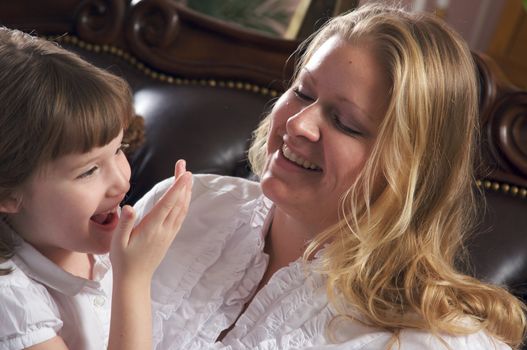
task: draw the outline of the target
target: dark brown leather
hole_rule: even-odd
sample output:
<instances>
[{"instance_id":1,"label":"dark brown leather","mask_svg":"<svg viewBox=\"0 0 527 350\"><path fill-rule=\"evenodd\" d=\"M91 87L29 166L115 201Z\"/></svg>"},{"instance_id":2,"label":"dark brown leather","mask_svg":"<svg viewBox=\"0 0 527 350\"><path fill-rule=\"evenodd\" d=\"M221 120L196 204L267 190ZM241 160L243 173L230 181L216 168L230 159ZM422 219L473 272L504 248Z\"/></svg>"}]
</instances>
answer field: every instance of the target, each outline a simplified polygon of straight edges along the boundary
<instances>
[{"instance_id":1,"label":"dark brown leather","mask_svg":"<svg viewBox=\"0 0 527 350\"><path fill-rule=\"evenodd\" d=\"M464 268L483 280L497 284L508 286L512 292L527 300L527 221L527 198L509 193L504 193L502 189L488 189L483 192L487 202L481 203L479 212L481 220L472 236L468 240L466 245L470 254L469 266Z\"/></svg>"}]
</instances>

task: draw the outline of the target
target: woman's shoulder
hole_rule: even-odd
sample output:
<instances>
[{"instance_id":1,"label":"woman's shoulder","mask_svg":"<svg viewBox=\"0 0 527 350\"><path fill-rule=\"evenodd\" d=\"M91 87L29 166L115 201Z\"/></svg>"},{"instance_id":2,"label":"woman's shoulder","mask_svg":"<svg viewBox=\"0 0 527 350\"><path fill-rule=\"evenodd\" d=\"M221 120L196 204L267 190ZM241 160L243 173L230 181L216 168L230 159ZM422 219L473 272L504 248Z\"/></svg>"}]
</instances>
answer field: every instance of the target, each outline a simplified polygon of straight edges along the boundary
<instances>
[{"instance_id":1,"label":"woman's shoulder","mask_svg":"<svg viewBox=\"0 0 527 350\"><path fill-rule=\"evenodd\" d=\"M242 179L212 175L195 175L191 202L188 213L174 241L153 277L152 286L154 332L154 342L159 349L170 348L191 348L188 343L200 338L215 339L218 335L216 331L236 318L242 307L256 288L267 266L267 258L263 251L264 241L264 226L271 206L261 195L258 184ZM167 338L161 334L174 334ZM196 335L198 328L200 336Z\"/></svg>"},{"instance_id":2,"label":"woman's shoulder","mask_svg":"<svg viewBox=\"0 0 527 350\"><path fill-rule=\"evenodd\" d=\"M238 204L242 205L261 196L260 186L257 182L242 178L209 174L195 174L193 177L193 182L191 203L201 202L205 202L218 207L221 205L233 208ZM146 212L158 201L168 188L175 181L173 176L162 181L157 184L134 205L134 206L139 213Z\"/></svg>"},{"instance_id":3,"label":"woman's shoulder","mask_svg":"<svg viewBox=\"0 0 527 350\"><path fill-rule=\"evenodd\" d=\"M177 236L158 270L162 270L167 260L171 264L169 274L174 274L174 267L176 263L180 271L187 270L181 266L185 265L197 275L204 273L224 258L236 266L255 257L259 257L262 253L264 237L263 228L272 204L261 195L258 183L239 178L214 175L193 175L193 190L191 202L187 215ZM165 180L163 192L170 184L172 180ZM152 207L148 206L142 209L147 211Z\"/></svg>"},{"instance_id":4,"label":"woman's shoulder","mask_svg":"<svg viewBox=\"0 0 527 350\"><path fill-rule=\"evenodd\" d=\"M223 193L238 199L252 199L262 194L261 193L259 183L248 179L238 177L214 175L215 174L198 174L193 176L194 183L193 190L198 194L209 192L220 194Z\"/></svg>"},{"instance_id":5,"label":"woman's shoulder","mask_svg":"<svg viewBox=\"0 0 527 350\"><path fill-rule=\"evenodd\" d=\"M341 331L337 338L337 343L320 346L319 350L327 349L338 350L376 350L380 349L391 350L420 350L424 349L433 350L512 350L509 346L502 342L492 337L483 330L468 334L462 335L434 334L428 331L411 329L405 329L396 334L386 330L368 326L359 322L351 322L346 326L347 330L344 335Z\"/></svg>"},{"instance_id":6,"label":"woman's shoulder","mask_svg":"<svg viewBox=\"0 0 527 350\"><path fill-rule=\"evenodd\" d=\"M419 350L423 349L442 350L511 350L509 346L489 335L483 330L468 334L462 335L434 334L430 332L417 330L407 330L400 331L398 338L396 338L389 334L385 334L376 338L370 343L359 350L371 350L380 348L381 344L385 349L387 344L391 344L390 350L396 350L400 349L409 350Z\"/></svg>"},{"instance_id":7,"label":"woman's shoulder","mask_svg":"<svg viewBox=\"0 0 527 350\"><path fill-rule=\"evenodd\" d=\"M0 322L0 348L7 345L7 348L24 348L41 342L56 336L58 331L62 326L62 322L59 317L58 309L53 299L45 287L27 276L17 265L15 261L9 260L0 264L1 269L11 269L10 273L0 276L0 303L2 310L2 322Z\"/></svg>"}]
</instances>

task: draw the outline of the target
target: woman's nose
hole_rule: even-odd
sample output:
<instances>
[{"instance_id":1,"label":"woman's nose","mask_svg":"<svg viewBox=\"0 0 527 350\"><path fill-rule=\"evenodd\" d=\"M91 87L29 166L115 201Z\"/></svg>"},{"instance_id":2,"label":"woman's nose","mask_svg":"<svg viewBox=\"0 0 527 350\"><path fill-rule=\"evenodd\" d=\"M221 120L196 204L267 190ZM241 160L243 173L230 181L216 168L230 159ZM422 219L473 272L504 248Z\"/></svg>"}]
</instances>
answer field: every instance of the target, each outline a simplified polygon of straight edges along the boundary
<instances>
[{"instance_id":1,"label":"woman's nose","mask_svg":"<svg viewBox=\"0 0 527 350\"><path fill-rule=\"evenodd\" d=\"M320 138L320 125L322 114L319 106L315 103L308 106L289 118L286 123L286 130L289 135L295 135L293 136L303 137L312 142L317 142Z\"/></svg>"}]
</instances>

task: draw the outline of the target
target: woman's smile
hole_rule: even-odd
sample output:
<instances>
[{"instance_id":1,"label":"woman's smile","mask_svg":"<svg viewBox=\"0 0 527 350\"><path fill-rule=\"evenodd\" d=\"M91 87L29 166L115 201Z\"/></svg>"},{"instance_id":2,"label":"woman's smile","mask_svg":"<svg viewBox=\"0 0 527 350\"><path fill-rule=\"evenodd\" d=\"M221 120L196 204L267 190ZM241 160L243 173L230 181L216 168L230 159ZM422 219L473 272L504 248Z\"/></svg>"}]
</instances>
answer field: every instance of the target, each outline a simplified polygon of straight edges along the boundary
<instances>
[{"instance_id":1,"label":"woman's smile","mask_svg":"<svg viewBox=\"0 0 527 350\"><path fill-rule=\"evenodd\" d=\"M321 172L322 170L319 166L305 159L301 156L297 154L293 151L284 143L281 149L281 152L284 157L288 160L301 167L307 170Z\"/></svg>"}]
</instances>

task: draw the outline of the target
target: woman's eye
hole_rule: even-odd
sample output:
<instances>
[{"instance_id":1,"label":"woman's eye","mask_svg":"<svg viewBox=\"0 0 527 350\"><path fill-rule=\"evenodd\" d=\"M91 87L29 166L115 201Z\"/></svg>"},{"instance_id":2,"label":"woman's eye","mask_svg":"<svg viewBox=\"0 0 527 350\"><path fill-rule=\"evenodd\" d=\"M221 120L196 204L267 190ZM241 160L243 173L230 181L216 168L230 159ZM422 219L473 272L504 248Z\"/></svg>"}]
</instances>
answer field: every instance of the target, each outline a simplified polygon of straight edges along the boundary
<instances>
[{"instance_id":1,"label":"woman's eye","mask_svg":"<svg viewBox=\"0 0 527 350\"><path fill-rule=\"evenodd\" d=\"M124 152L124 150L126 150L129 146L129 144L127 143L121 143L120 147L117 149L116 154L118 154L122 152Z\"/></svg>"},{"instance_id":2,"label":"woman's eye","mask_svg":"<svg viewBox=\"0 0 527 350\"><path fill-rule=\"evenodd\" d=\"M333 122L337 128L345 133L350 135L353 136L363 136L363 133L353 128L348 126L343 123L338 115L334 114L333 113L331 117L333 121Z\"/></svg>"},{"instance_id":3,"label":"woman's eye","mask_svg":"<svg viewBox=\"0 0 527 350\"><path fill-rule=\"evenodd\" d=\"M96 166L94 166L87 171L78 176L77 179L81 179L89 177L95 173L97 171L98 167Z\"/></svg>"},{"instance_id":4,"label":"woman's eye","mask_svg":"<svg viewBox=\"0 0 527 350\"><path fill-rule=\"evenodd\" d=\"M301 91L300 88L296 87L293 90L294 94L299 98L302 100L307 101L313 101L314 99L310 96Z\"/></svg>"}]
</instances>

